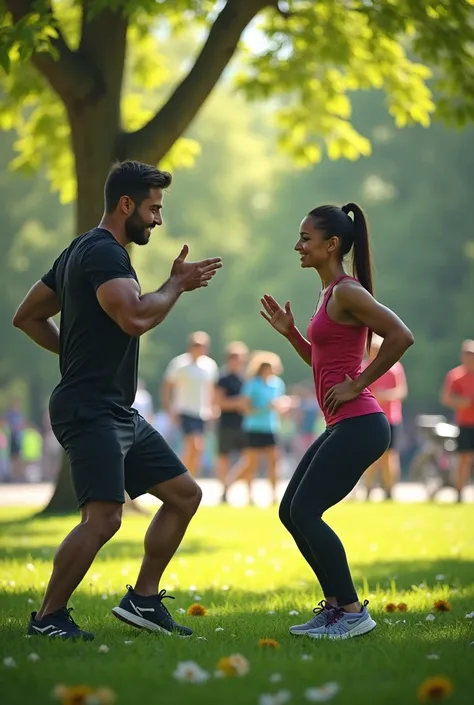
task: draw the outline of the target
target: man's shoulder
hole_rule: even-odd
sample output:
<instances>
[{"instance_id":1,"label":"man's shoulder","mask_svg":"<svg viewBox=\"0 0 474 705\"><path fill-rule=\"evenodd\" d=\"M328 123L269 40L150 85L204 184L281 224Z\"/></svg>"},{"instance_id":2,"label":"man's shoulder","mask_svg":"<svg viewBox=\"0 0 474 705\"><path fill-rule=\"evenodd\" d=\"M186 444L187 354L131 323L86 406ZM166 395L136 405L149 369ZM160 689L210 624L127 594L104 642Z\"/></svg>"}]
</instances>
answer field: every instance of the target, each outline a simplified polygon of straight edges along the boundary
<instances>
[{"instance_id":1,"label":"man's shoulder","mask_svg":"<svg viewBox=\"0 0 474 705\"><path fill-rule=\"evenodd\" d=\"M466 371L464 367L460 365L456 367L447 372L446 379L447 381L452 382L461 379L466 375Z\"/></svg>"},{"instance_id":2,"label":"man's shoulder","mask_svg":"<svg viewBox=\"0 0 474 705\"><path fill-rule=\"evenodd\" d=\"M208 356L204 355L202 355L199 359L200 366L210 370L218 370L218 366L215 360L212 358Z\"/></svg>"}]
</instances>

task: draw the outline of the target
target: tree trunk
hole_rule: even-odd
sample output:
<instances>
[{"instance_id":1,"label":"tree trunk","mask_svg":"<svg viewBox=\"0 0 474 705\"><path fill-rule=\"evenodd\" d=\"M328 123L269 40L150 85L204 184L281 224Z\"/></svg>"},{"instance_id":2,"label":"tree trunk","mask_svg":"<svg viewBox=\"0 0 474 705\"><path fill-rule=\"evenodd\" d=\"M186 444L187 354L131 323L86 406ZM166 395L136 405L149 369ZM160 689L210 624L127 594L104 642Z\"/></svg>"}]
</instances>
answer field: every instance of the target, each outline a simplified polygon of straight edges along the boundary
<instances>
[{"instance_id":1,"label":"tree trunk","mask_svg":"<svg viewBox=\"0 0 474 705\"><path fill-rule=\"evenodd\" d=\"M76 224L74 237L94 227L99 223L103 212L103 193L105 180L110 167L116 157L116 149L120 127L120 100L125 48L126 20L106 11L101 17L87 25L87 34L83 33L82 46L91 54L101 49L100 56L95 57L100 66L102 76L106 86L103 92L92 104L82 103L73 103L67 106L77 181ZM70 476L70 469L66 454L64 452L56 487L52 498L41 514L65 513L77 511L77 503ZM108 41L109 47L102 46L104 41ZM97 36L106 38L97 42ZM100 26L105 22L107 26Z\"/></svg>"}]
</instances>

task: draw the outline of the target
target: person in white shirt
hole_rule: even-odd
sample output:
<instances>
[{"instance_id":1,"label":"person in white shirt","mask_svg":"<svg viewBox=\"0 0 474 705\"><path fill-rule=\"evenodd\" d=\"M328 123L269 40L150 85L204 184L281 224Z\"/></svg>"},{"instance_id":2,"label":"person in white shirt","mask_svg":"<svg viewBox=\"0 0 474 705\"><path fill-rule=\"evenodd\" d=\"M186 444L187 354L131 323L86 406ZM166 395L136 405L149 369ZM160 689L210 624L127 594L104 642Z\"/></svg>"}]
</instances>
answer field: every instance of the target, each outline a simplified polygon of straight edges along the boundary
<instances>
[{"instance_id":1,"label":"person in white shirt","mask_svg":"<svg viewBox=\"0 0 474 705\"><path fill-rule=\"evenodd\" d=\"M173 358L170 362L165 372L162 393L162 400L163 408L180 426L184 436L184 444L182 462L192 475L196 476L200 468L201 459L204 448L204 435L206 422L213 417L214 386L218 379L219 373L217 363L208 356L210 341L209 335L201 330L190 334L188 341L188 352Z\"/></svg>"}]
</instances>

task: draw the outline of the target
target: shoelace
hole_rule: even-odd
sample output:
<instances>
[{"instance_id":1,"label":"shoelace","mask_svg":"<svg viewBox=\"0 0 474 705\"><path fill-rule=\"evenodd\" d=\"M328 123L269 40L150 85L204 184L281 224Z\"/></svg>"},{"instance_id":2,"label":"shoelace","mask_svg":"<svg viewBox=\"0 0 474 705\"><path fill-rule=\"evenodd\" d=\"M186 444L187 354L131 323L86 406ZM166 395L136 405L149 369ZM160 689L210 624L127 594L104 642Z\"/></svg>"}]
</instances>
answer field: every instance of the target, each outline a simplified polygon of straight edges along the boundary
<instances>
[{"instance_id":1,"label":"shoelace","mask_svg":"<svg viewBox=\"0 0 474 705\"><path fill-rule=\"evenodd\" d=\"M65 608L64 612L64 616L75 628L79 629L79 625L76 623L71 615L71 612L75 610L72 608Z\"/></svg>"},{"instance_id":2,"label":"shoelace","mask_svg":"<svg viewBox=\"0 0 474 705\"><path fill-rule=\"evenodd\" d=\"M327 619L326 620L326 627L336 623L336 622L344 616L344 609L340 608L333 607L333 608L328 615Z\"/></svg>"},{"instance_id":3,"label":"shoelace","mask_svg":"<svg viewBox=\"0 0 474 705\"><path fill-rule=\"evenodd\" d=\"M318 607L313 608L313 612L316 616L327 610L332 611L330 610L335 609L333 605L329 604L326 600L322 600L318 603Z\"/></svg>"},{"instance_id":4,"label":"shoelace","mask_svg":"<svg viewBox=\"0 0 474 705\"><path fill-rule=\"evenodd\" d=\"M333 609L328 616L326 623L326 627L336 623L340 619L346 614L344 610L338 607ZM361 604L364 609L369 603L368 599Z\"/></svg>"},{"instance_id":5,"label":"shoelace","mask_svg":"<svg viewBox=\"0 0 474 705\"><path fill-rule=\"evenodd\" d=\"M163 608L171 619L172 619L172 617L169 611L163 603L162 601L167 598L170 599L175 599L175 597L170 595L167 595L165 589L162 589L158 594L158 598L161 602Z\"/></svg>"}]
</instances>

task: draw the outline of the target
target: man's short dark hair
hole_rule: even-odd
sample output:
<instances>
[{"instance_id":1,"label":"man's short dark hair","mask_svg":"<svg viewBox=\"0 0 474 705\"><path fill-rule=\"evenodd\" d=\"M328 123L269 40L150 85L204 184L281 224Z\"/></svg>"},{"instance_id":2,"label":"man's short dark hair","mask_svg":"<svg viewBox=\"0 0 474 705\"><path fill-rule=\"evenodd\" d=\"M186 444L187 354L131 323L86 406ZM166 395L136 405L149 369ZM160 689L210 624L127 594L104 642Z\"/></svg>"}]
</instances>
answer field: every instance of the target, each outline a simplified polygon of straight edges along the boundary
<instances>
[{"instance_id":1,"label":"man's short dark hair","mask_svg":"<svg viewBox=\"0 0 474 705\"><path fill-rule=\"evenodd\" d=\"M159 188L164 189L170 186L173 176L168 172L159 170L154 166L131 160L114 163L108 174L104 187L105 209L107 213L113 212L122 196L129 196L138 207L148 196L151 188Z\"/></svg>"}]
</instances>

